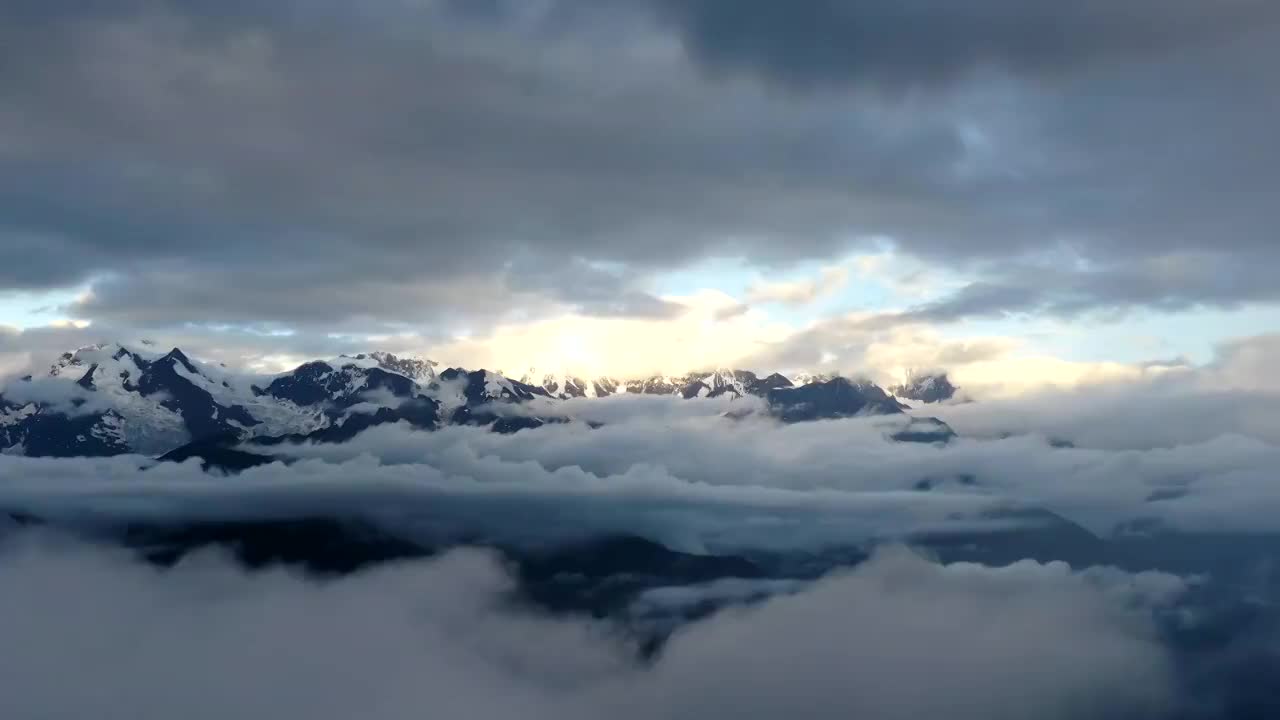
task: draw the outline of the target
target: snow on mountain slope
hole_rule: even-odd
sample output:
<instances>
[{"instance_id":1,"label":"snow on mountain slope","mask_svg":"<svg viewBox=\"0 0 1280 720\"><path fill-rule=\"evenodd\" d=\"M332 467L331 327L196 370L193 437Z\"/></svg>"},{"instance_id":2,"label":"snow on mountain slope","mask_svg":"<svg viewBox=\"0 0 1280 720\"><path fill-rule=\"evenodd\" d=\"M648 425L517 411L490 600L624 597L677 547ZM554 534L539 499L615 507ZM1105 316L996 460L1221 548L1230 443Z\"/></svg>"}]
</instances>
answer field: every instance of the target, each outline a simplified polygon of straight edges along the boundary
<instances>
[{"instance_id":1,"label":"snow on mountain slope","mask_svg":"<svg viewBox=\"0 0 1280 720\"><path fill-rule=\"evenodd\" d=\"M894 415L902 413L906 407L873 383L839 377L822 383L810 383L800 387L775 389L767 392L767 400L773 412L786 423L871 415Z\"/></svg>"},{"instance_id":2,"label":"snow on mountain slope","mask_svg":"<svg viewBox=\"0 0 1280 720\"><path fill-rule=\"evenodd\" d=\"M349 365L366 369L377 368L404 376L423 386L430 384L436 377L435 368L438 363L431 360L412 357L399 357L390 353L377 351L366 354L359 354L352 356L340 356L335 364L342 366Z\"/></svg>"},{"instance_id":3,"label":"snow on mountain slope","mask_svg":"<svg viewBox=\"0 0 1280 720\"><path fill-rule=\"evenodd\" d=\"M536 397L551 397L550 393L542 387L511 379L493 371L483 370L468 371L460 368L449 368L438 376L440 381L454 383L462 381L461 390L464 398L470 403L514 401L530 400Z\"/></svg>"},{"instance_id":4,"label":"snow on mountain slope","mask_svg":"<svg viewBox=\"0 0 1280 720\"><path fill-rule=\"evenodd\" d=\"M425 430L447 423L487 426L498 432L512 432L566 419L563 413L540 409L538 404L629 393L690 398L755 395L767 398L773 415L788 422L866 414L899 413L903 406L873 383L838 378L796 386L789 378L777 373L762 377L748 371L722 368L678 376L657 375L624 381L606 377L584 378L565 373L526 371L519 381L493 371L450 368L437 374L431 360L375 352L304 363L291 371L267 377L238 374L220 365L193 361L177 348L163 353L150 343L128 347L115 343L85 347L59 357L44 374L14 382L0 392L0 451L38 455L108 455L129 452L160 454L183 447L214 443L224 448L246 441L267 445L290 441L338 442L374 425L401 421ZM520 413L502 409L509 404L522 404ZM183 450L177 458L200 454Z\"/></svg>"},{"instance_id":5,"label":"snow on mountain slope","mask_svg":"<svg viewBox=\"0 0 1280 720\"><path fill-rule=\"evenodd\" d=\"M542 388L552 397L563 399L576 398L596 398L614 394L624 391L618 380L605 376L587 378L562 371L542 371L536 368L531 368L519 374L519 382L530 386Z\"/></svg>"},{"instance_id":6,"label":"snow on mountain slope","mask_svg":"<svg viewBox=\"0 0 1280 720\"><path fill-rule=\"evenodd\" d=\"M818 383L825 383L835 379L837 375L829 373L816 373L800 372L789 376L795 386L800 386Z\"/></svg>"},{"instance_id":7,"label":"snow on mountain slope","mask_svg":"<svg viewBox=\"0 0 1280 720\"><path fill-rule=\"evenodd\" d=\"M431 362L381 353L344 359L336 368L323 363L310 363L275 378L255 378L234 373L218 365L194 362L177 348L162 354L150 345L125 346L113 343L85 347L59 356L44 376L30 376L10 385L0 396L0 443L9 452L52 454L112 454L125 451L158 454L202 438L224 436L254 437L307 435L346 421L344 410L359 405L358 411L374 414L378 408L368 408L370 391L390 406L421 394L416 380L434 378Z\"/></svg>"},{"instance_id":8,"label":"snow on mountain slope","mask_svg":"<svg viewBox=\"0 0 1280 720\"><path fill-rule=\"evenodd\" d=\"M432 362L410 358L400 358L384 353L373 353L368 355L344 356L328 361L316 361L303 364L291 372L278 375L263 387L253 386L254 393L261 399L304 409L317 419L315 426L288 434L331 440L342 439L365 427L386 422L406 421L416 427L433 428L439 421L439 403L429 389L435 382L428 385L419 381L435 377Z\"/></svg>"},{"instance_id":9,"label":"snow on mountain slope","mask_svg":"<svg viewBox=\"0 0 1280 720\"><path fill-rule=\"evenodd\" d=\"M890 390L896 396L924 403L943 402L954 397L958 388L952 384L944 371L937 373L910 373L904 383L894 386Z\"/></svg>"},{"instance_id":10,"label":"snow on mountain slope","mask_svg":"<svg viewBox=\"0 0 1280 720\"><path fill-rule=\"evenodd\" d=\"M6 394L12 397L29 397L39 409L27 430L28 439L39 445L38 435L64 434L69 437L48 440L53 446L73 448L92 441L78 439L83 435L146 452L161 451L189 437L183 417L172 404L165 404L170 394L161 392L153 380L146 382L151 392L144 392L141 384L154 363L160 362L163 356L147 346L134 351L115 343L85 347L62 355L53 364L45 376L23 381L29 386L6 388ZM66 396L75 406L76 410L61 413L67 425L60 428L58 420L59 396ZM34 454L36 449L28 443L27 451Z\"/></svg>"},{"instance_id":11,"label":"snow on mountain slope","mask_svg":"<svg viewBox=\"0 0 1280 720\"><path fill-rule=\"evenodd\" d=\"M713 370L677 375L656 375L620 380L609 376L583 377L560 371L543 371L531 368L520 375L520 382L543 389L552 397L563 399L576 398L594 398L623 393L654 395L673 395L686 398L713 397L728 393L736 395L761 394L770 388L791 386L791 381L777 373L762 378L749 371L725 368L718 368Z\"/></svg>"}]
</instances>

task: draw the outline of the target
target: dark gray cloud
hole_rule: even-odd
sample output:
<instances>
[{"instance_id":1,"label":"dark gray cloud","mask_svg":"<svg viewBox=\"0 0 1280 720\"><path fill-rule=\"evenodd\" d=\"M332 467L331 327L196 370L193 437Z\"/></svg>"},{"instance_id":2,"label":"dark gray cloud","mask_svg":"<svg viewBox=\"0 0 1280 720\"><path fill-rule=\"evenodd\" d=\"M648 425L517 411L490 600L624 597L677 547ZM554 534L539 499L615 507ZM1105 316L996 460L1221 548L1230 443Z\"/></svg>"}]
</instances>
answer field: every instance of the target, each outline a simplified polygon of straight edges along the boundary
<instances>
[{"instance_id":1,"label":"dark gray cloud","mask_svg":"<svg viewBox=\"0 0 1280 720\"><path fill-rule=\"evenodd\" d=\"M421 3L204 3L141 1L68 5L6 3L0 36L0 287L36 289L95 281L97 292L74 311L112 324L271 323L316 327L433 326L569 305L589 314L659 316L675 310L645 292L647 277L712 255L737 256L764 268L841 253L866 236L890 236L902 250L951 267L989 272L992 289L965 301L1036 309L1138 304L1166 309L1275 297L1256 270L1278 260L1273 202L1280 164L1271 135L1280 111L1269 70L1277 62L1276 6L1263 0L1085 3L803 2ZM1029 254L1066 250L1116 276L1069 281L1067 301L1047 300L1001 281ZM1215 276L1151 283L1138 260L1199 253Z\"/></svg>"},{"instance_id":2,"label":"dark gray cloud","mask_svg":"<svg viewBox=\"0 0 1280 720\"><path fill-rule=\"evenodd\" d=\"M766 0L651 0L651 4L678 30L694 57L716 69L755 72L789 87L863 82L884 90L947 83L983 67L1040 75L1130 59L1156 56L1226 39L1280 20L1280 11L1268 0L1231 0L1210 4L1192 0L1140 0L1024 3L1017 0L980 0L960 4L943 0L808 0L781 4Z\"/></svg>"},{"instance_id":3,"label":"dark gray cloud","mask_svg":"<svg viewBox=\"0 0 1280 720\"><path fill-rule=\"evenodd\" d=\"M981 338L954 340L915 336L910 333L921 321L902 313L856 314L825 319L804 330L763 347L744 362L747 366L762 369L784 368L794 371L863 375L886 372L891 368L879 367L870 355L875 346L921 346L908 356L913 366L952 369L965 365L999 359L1008 355L1012 340L1007 338ZM897 376L876 376L875 379L887 385L902 380ZM909 332L895 335L901 329Z\"/></svg>"},{"instance_id":4,"label":"dark gray cloud","mask_svg":"<svg viewBox=\"0 0 1280 720\"><path fill-rule=\"evenodd\" d=\"M967 318L1022 315L1073 318L1087 314L1113 315L1118 310L1142 306L1161 311L1173 312L1204 308L1233 309L1247 301L1280 302L1280 289L1269 266L1243 263L1238 259L1207 251L1168 254L1100 268L1077 268L1017 263L997 263L988 279L974 282L951 294L900 314L870 319L870 326L895 322L949 322Z\"/></svg>"},{"instance_id":5,"label":"dark gray cloud","mask_svg":"<svg viewBox=\"0 0 1280 720\"><path fill-rule=\"evenodd\" d=\"M680 304L664 300L639 288L622 271L594 265L579 258L551 257L525 252L514 264L507 283L512 290L526 292L535 297L551 297L573 304L584 314L598 316L669 318L680 314L686 308Z\"/></svg>"}]
</instances>

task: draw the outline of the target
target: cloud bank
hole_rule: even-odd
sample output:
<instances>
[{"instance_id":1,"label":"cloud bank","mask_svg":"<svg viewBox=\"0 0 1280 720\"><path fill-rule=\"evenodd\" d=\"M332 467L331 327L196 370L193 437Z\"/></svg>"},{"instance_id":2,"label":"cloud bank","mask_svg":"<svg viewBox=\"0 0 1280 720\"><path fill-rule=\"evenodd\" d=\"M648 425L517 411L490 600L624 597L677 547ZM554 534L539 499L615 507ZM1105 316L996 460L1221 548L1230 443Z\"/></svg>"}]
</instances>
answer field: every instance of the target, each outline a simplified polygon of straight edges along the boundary
<instances>
[{"instance_id":1,"label":"cloud bank","mask_svg":"<svg viewBox=\"0 0 1280 720\"><path fill-rule=\"evenodd\" d=\"M1024 564L998 571L969 565L941 568L906 552L887 553L852 573L824 580L805 592L713 619L676 636L651 665L640 665L625 645L594 622L540 618L505 601L512 581L490 556L470 550L318 584L278 570L249 575L215 555L198 556L164 573L99 548L26 540L0 549L0 579L9 590L0 599L0 630L20 652L0 654L0 712L13 717L103 715L122 718L229 717L399 718L426 712L436 717L507 718L694 718L729 711L742 718L770 718L803 706L812 718L866 716L894 720L945 711L954 718L1109 717L1160 710L1173 700L1168 659L1154 639L1147 599L1137 578L1104 584L1059 565Z\"/></svg>"}]
</instances>

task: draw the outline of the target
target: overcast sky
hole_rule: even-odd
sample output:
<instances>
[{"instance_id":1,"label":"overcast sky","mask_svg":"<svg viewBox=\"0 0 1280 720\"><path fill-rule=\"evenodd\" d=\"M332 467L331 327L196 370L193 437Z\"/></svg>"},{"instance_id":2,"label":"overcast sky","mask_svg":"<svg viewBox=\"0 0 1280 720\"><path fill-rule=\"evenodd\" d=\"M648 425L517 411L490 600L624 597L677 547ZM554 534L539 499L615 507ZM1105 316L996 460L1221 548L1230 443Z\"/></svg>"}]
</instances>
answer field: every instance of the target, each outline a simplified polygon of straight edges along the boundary
<instances>
[{"instance_id":1,"label":"overcast sky","mask_svg":"<svg viewBox=\"0 0 1280 720\"><path fill-rule=\"evenodd\" d=\"M9 0L0 7L0 374L87 342L145 337L249 368L276 369L306 357L379 347L512 372L555 366L625 375L731 363L762 370L828 368L887 377L927 364L967 372L970 381L1064 382L1142 374L1154 366L1215 363L1241 339L1280 331L1280 208L1280 97L1272 77L1280 62L1280 5L1271 0L969 0L411 0L242 2Z\"/></svg>"}]
</instances>

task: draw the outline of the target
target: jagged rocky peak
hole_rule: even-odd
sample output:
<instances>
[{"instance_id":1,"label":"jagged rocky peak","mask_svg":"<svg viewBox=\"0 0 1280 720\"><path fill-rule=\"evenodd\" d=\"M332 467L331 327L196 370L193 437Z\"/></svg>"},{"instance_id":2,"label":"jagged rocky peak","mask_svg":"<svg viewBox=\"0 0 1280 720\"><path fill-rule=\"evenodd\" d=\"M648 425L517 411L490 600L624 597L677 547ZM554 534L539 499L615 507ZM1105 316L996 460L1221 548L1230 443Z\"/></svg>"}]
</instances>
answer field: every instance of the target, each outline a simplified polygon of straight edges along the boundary
<instances>
[{"instance_id":1,"label":"jagged rocky peak","mask_svg":"<svg viewBox=\"0 0 1280 720\"><path fill-rule=\"evenodd\" d=\"M932 403L945 401L954 397L958 389L949 380L946 372L937 371L929 372L909 371L905 382L891 387L890 391L896 396L924 403Z\"/></svg>"},{"instance_id":2,"label":"jagged rocky peak","mask_svg":"<svg viewBox=\"0 0 1280 720\"><path fill-rule=\"evenodd\" d=\"M695 373L690 376L693 382L699 383L709 389L708 396L713 397L727 394L741 397L750 394L762 395L770 389L778 387L790 387L792 382L777 372L762 379L754 372L737 369L717 369L708 373Z\"/></svg>"},{"instance_id":3,"label":"jagged rocky peak","mask_svg":"<svg viewBox=\"0 0 1280 720\"><path fill-rule=\"evenodd\" d=\"M817 383L825 383L842 376L838 373L832 372L828 373L806 372L796 372L789 377L795 386L802 386Z\"/></svg>"},{"instance_id":4,"label":"jagged rocky peak","mask_svg":"<svg viewBox=\"0 0 1280 720\"><path fill-rule=\"evenodd\" d=\"M208 432L255 425L256 421L235 404L219 405L205 388L215 385L177 347L163 356L148 348L138 350L116 343L89 345L57 357L45 377L25 377L20 384L3 389L10 397L0 405L13 405L13 397L23 398L20 406L4 412L7 430L0 439L1 450L32 455L104 455L165 449L182 440Z\"/></svg>"},{"instance_id":5,"label":"jagged rocky peak","mask_svg":"<svg viewBox=\"0 0 1280 720\"><path fill-rule=\"evenodd\" d=\"M626 392L638 394L655 394L672 395L682 388L684 379L667 376L656 375L646 378L640 378L628 380L623 383Z\"/></svg>"},{"instance_id":6,"label":"jagged rocky peak","mask_svg":"<svg viewBox=\"0 0 1280 720\"><path fill-rule=\"evenodd\" d=\"M109 392L136 391L136 384L145 373L161 366L180 365L187 374L201 374L197 367L176 347L167 354L162 355L147 347L137 350L119 343L100 343L82 347L72 352L63 353L53 362L45 377L53 379L71 380L81 387L89 391L105 389ZM23 380L35 379L29 376Z\"/></svg>"},{"instance_id":7,"label":"jagged rocky peak","mask_svg":"<svg viewBox=\"0 0 1280 720\"><path fill-rule=\"evenodd\" d=\"M200 371L182 351L178 348L174 347L165 355L161 359L161 361L170 361L173 363L179 364L190 373L199 373Z\"/></svg>"},{"instance_id":8,"label":"jagged rocky peak","mask_svg":"<svg viewBox=\"0 0 1280 720\"><path fill-rule=\"evenodd\" d=\"M748 371L720 368L693 372L680 375L656 375L628 380L621 384L621 391L636 394L676 395L685 398L712 397L726 394L743 395L750 391L749 386L757 380L755 374Z\"/></svg>"},{"instance_id":9,"label":"jagged rocky peak","mask_svg":"<svg viewBox=\"0 0 1280 720\"><path fill-rule=\"evenodd\" d=\"M520 383L545 390L549 396L562 399L577 398L593 398L616 393L619 385L617 381L607 377L599 377L591 378L565 371L550 371L530 368L524 372L509 376L517 379Z\"/></svg>"},{"instance_id":10,"label":"jagged rocky peak","mask_svg":"<svg viewBox=\"0 0 1280 720\"><path fill-rule=\"evenodd\" d=\"M550 397L565 399L582 397L595 398L622 393L652 395L671 395L686 398L756 395L763 395L771 389L790 387L797 383L779 373L760 376L751 371L728 368L714 368L679 374L655 374L624 379L607 376L578 375L561 371L548 371L533 368L510 376L525 384L544 389Z\"/></svg>"},{"instance_id":11,"label":"jagged rocky peak","mask_svg":"<svg viewBox=\"0 0 1280 720\"><path fill-rule=\"evenodd\" d=\"M623 391L623 384L618 380L611 377L601 377L591 380L591 386L597 397L615 394Z\"/></svg>"},{"instance_id":12,"label":"jagged rocky peak","mask_svg":"<svg viewBox=\"0 0 1280 720\"><path fill-rule=\"evenodd\" d=\"M71 375L82 376L85 369L94 365L100 365L109 360L118 360L124 357L132 356L132 352L124 346L114 343L101 343L81 347L74 351L65 352L56 359L49 368L48 375L52 377L60 377Z\"/></svg>"},{"instance_id":13,"label":"jagged rocky peak","mask_svg":"<svg viewBox=\"0 0 1280 720\"><path fill-rule=\"evenodd\" d=\"M576 397L602 397L619 393L654 395L671 395L686 398L757 395L763 396L770 390L800 386L817 382L826 382L837 376L831 375L799 374L791 377L775 372L764 376L748 370L728 368L713 368L678 374L655 374L624 379L605 376L593 377L561 372L549 372L533 369L510 377L520 377L520 382L546 390L548 395L564 399Z\"/></svg>"},{"instance_id":14,"label":"jagged rocky peak","mask_svg":"<svg viewBox=\"0 0 1280 720\"><path fill-rule=\"evenodd\" d=\"M305 407L322 406L333 408L347 408L367 401L373 392L398 398L412 398L420 395L423 384L401 371L385 369L380 362L367 355L357 356L343 356L332 362L316 361L305 363L292 371L276 377L267 387L256 391L259 395L267 395Z\"/></svg>"},{"instance_id":15,"label":"jagged rocky peak","mask_svg":"<svg viewBox=\"0 0 1280 720\"><path fill-rule=\"evenodd\" d=\"M416 398L437 379L434 361L422 358L395 355L387 352L376 351L354 355L342 355L328 361L320 360L306 362L291 371L277 376L265 387L253 387L256 395L273 397L306 407L325 405L345 408L367 401L369 393L386 393L399 398Z\"/></svg>"},{"instance_id":16,"label":"jagged rocky peak","mask_svg":"<svg viewBox=\"0 0 1280 720\"><path fill-rule=\"evenodd\" d=\"M400 422L431 430L442 424L482 425L498 432L512 432L566 419L562 413L542 412L540 403L578 398L598 398L623 393L666 395L681 398L762 396L768 400L768 413L787 422L867 415L900 414L905 407L873 382L829 376L768 374L720 367L677 375L660 375L626 380L530 370L517 379L499 372L451 368L438 373L433 361L378 352L305 363L291 371L259 380L231 372L221 365L196 362L178 347L167 350L152 343L124 345L104 342L60 355L49 367L48 374L22 380L0 391L0 450L37 455L104 455L132 452L162 454L185 445L222 451L222 443L255 442L263 445L288 440L339 442L377 424ZM949 431L921 421L900 431L894 438L934 443ZM916 385L934 389L951 387L944 377ZM531 402L531 406L517 412L503 406Z\"/></svg>"},{"instance_id":17,"label":"jagged rocky peak","mask_svg":"<svg viewBox=\"0 0 1280 720\"><path fill-rule=\"evenodd\" d=\"M374 351L369 353L363 353L353 356L343 356L343 359L348 359L363 363L371 363L385 370L403 375L421 384L428 384L436 378L435 367L439 364L429 359L410 356L399 356L385 351Z\"/></svg>"},{"instance_id":18,"label":"jagged rocky peak","mask_svg":"<svg viewBox=\"0 0 1280 720\"><path fill-rule=\"evenodd\" d=\"M512 379L498 372L483 369L469 372L455 369L445 372L457 372L458 377L466 377L465 395L469 401L476 402L488 400L509 401L524 401L539 397L551 397L550 393L543 387Z\"/></svg>"},{"instance_id":19,"label":"jagged rocky peak","mask_svg":"<svg viewBox=\"0 0 1280 720\"><path fill-rule=\"evenodd\" d=\"M150 341L144 341L140 344L131 346L118 343L102 343L84 346L74 351L63 353L52 364L47 374L49 378L73 379L85 389L93 390L103 383L111 390L120 386L129 391L135 390L134 384L145 374L180 367L183 373L193 376L204 376L204 372L180 349L175 347L166 353L158 352Z\"/></svg>"},{"instance_id":20,"label":"jagged rocky peak","mask_svg":"<svg viewBox=\"0 0 1280 720\"><path fill-rule=\"evenodd\" d=\"M775 389L793 387L794 383L789 379L780 373L773 373L765 377L754 380L754 388L753 392L765 391Z\"/></svg>"},{"instance_id":21,"label":"jagged rocky peak","mask_svg":"<svg viewBox=\"0 0 1280 720\"><path fill-rule=\"evenodd\" d=\"M766 396L772 413L785 422L800 422L813 420L902 413L908 407L899 402L877 385L867 380L853 380L842 377L836 377L824 382L813 382L797 387L787 387L770 390Z\"/></svg>"}]
</instances>

